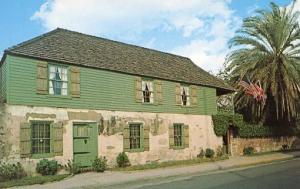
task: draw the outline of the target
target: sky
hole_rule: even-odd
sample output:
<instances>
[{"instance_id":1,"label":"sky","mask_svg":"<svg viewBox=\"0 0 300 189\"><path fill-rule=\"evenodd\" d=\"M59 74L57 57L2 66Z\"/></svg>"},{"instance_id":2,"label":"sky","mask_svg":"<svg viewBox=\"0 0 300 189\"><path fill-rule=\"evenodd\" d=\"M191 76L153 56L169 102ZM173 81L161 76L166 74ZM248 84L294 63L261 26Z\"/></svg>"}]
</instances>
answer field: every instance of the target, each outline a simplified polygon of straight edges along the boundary
<instances>
[{"instance_id":1,"label":"sky","mask_svg":"<svg viewBox=\"0 0 300 189\"><path fill-rule=\"evenodd\" d=\"M0 55L2 56L4 50L12 46L52 30L58 27L93 35L123 42L183 56L191 58L197 65L204 69L213 73L217 73L223 66L226 55L230 52L228 45L228 40L234 36L236 30L241 26L243 18L253 15L256 9L268 9L271 1L267 0L1 0L0 5L1 9L0 14ZM290 5L292 0L272 0L277 4L281 6ZM300 10L300 2L298 1L295 6L296 10Z\"/></svg>"}]
</instances>

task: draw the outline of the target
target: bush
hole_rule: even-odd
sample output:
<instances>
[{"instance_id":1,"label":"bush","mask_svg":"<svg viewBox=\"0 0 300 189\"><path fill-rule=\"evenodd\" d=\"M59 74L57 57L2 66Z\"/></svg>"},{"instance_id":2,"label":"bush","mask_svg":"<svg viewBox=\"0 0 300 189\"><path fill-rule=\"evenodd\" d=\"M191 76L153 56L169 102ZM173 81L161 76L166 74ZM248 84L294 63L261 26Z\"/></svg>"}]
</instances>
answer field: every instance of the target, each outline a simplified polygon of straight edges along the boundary
<instances>
[{"instance_id":1,"label":"bush","mask_svg":"<svg viewBox=\"0 0 300 189\"><path fill-rule=\"evenodd\" d=\"M218 136L225 136L228 129L230 123L235 127L238 129L238 135L243 138L265 137L291 136L295 136L299 134L299 129L291 127L275 126L267 126L259 124L252 124L245 122L244 123L243 116L240 114L234 114L224 113L220 114L217 114L212 116L214 127L215 134Z\"/></svg>"},{"instance_id":2,"label":"bush","mask_svg":"<svg viewBox=\"0 0 300 189\"><path fill-rule=\"evenodd\" d=\"M223 147L222 146L218 146L217 150L216 151L216 156L218 157L222 157L224 154Z\"/></svg>"},{"instance_id":3,"label":"bush","mask_svg":"<svg viewBox=\"0 0 300 189\"><path fill-rule=\"evenodd\" d=\"M197 158L203 158L205 155L204 151L205 150L201 149L199 155L198 153Z\"/></svg>"},{"instance_id":4,"label":"bush","mask_svg":"<svg viewBox=\"0 0 300 189\"><path fill-rule=\"evenodd\" d=\"M246 155L250 155L254 154L254 148L252 147L245 147L243 150L243 154Z\"/></svg>"},{"instance_id":5,"label":"bush","mask_svg":"<svg viewBox=\"0 0 300 189\"><path fill-rule=\"evenodd\" d=\"M222 136L226 135L227 129L228 131L229 123L232 123L234 126L239 127L243 122L243 116L239 114L221 113L223 114L217 114L212 116L212 120L213 120L215 134L218 136Z\"/></svg>"},{"instance_id":6,"label":"bush","mask_svg":"<svg viewBox=\"0 0 300 189\"><path fill-rule=\"evenodd\" d=\"M67 165L65 165L65 169L71 173L72 174L77 174L82 172L82 170L79 165L75 164L77 163L74 163L73 159L72 161L70 160L69 159Z\"/></svg>"},{"instance_id":7,"label":"bush","mask_svg":"<svg viewBox=\"0 0 300 189\"><path fill-rule=\"evenodd\" d=\"M13 179L19 179L27 175L26 174L24 170L24 169L20 163L18 162L17 164L1 163L0 164L0 181L10 180Z\"/></svg>"},{"instance_id":8,"label":"bush","mask_svg":"<svg viewBox=\"0 0 300 189\"><path fill-rule=\"evenodd\" d=\"M120 153L119 154L117 157L117 161L116 159L118 167L123 167L130 166L130 162L128 157L126 153L124 152Z\"/></svg>"},{"instance_id":9,"label":"bush","mask_svg":"<svg viewBox=\"0 0 300 189\"><path fill-rule=\"evenodd\" d=\"M205 152L205 157L208 158L213 158L215 153L213 149L207 148Z\"/></svg>"},{"instance_id":10,"label":"bush","mask_svg":"<svg viewBox=\"0 0 300 189\"><path fill-rule=\"evenodd\" d=\"M36 170L39 173L43 175L55 175L57 173L59 165L57 161L55 160L41 159L43 160L41 160L37 163Z\"/></svg>"},{"instance_id":11,"label":"bush","mask_svg":"<svg viewBox=\"0 0 300 189\"><path fill-rule=\"evenodd\" d=\"M100 157L99 159L97 156L93 162L92 166L95 171L98 172L104 172L106 170L107 164L107 160L104 158Z\"/></svg>"},{"instance_id":12,"label":"bush","mask_svg":"<svg viewBox=\"0 0 300 189\"><path fill-rule=\"evenodd\" d=\"M283 144L282 147L283 152L284 151L289 149L289 145L287 144Z\"/></svg>"}]
</instances>

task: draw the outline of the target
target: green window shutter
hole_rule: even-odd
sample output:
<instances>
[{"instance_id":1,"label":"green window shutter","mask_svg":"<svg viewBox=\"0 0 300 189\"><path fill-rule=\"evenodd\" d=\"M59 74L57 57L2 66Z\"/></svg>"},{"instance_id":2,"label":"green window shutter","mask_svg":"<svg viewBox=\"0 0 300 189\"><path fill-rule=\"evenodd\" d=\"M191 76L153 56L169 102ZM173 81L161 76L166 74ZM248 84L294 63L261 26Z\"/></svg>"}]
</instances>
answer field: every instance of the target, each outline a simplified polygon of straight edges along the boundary
<instances>
[{"instance_id":1,"label":"green window shutter","mask_svg":"<svg viewBox=\"0 0 300 189\"><path fill-rule=\"evenodd\" d=\"M174 147L174 127L175 126L171 125L169 127L169 145L170 149L173 149Z\"/></svg>"},{"instance_id":2,"label":"green window shutter","mask_svg":"<svg viewBox=\"0 0 300 189\"><path fill-rule=\"evenodd\" d=\"M36 92L39 94L48 94L48 67L47 62L42 61L38 61L37 64L37 79L36 77L37 85Z\"/></svg>"},{"instance_id":3,"label":"green window shutter","mask_svg":"<svg viewBox=\"0 0 300 189\"><path fill-rule=\"evenodd\" d=\"M23 158L32 156L31 155L31 130L30 123L21 123L20 126L20 156Z\"/></svg>"},{"instance_id":4,"label":"green window shutter","mask_svg":"<svg viewBox=\"0 0 300 189\"><path fill-rule=\"evenodd\" d=\"M181 94L180 87L180 83L176 83L175 89L176 101L176 105L181 105Z\"/></svg>"},{"instance_id":5,"label":"green window shutter","mask_svg":"<svg viewBox=\"0 0 300 189\"><path fill-rule=\"evenodd\" d=\"M135 101L141 103L142 101L142 81L141 77L135 77Z\"/></svg>"},{"instance_id":6,"label":"green window shutter","mask_svg":"<svg viewBox=\"0 0 300 189\"><path fill-rule=\"evenodd\" d=\"M75 67L73 65L70 69L71 75L70 73L71 83L71 90L70 90L72 98L73 97L78 97L76 98L80 97L80 71L79 67Z\"/></svg>"},{"instance_id":7,"label":"green window shutter","mask_svg":"<svg viewBox=\"0 0 300 189\"><path fill-rule=\"evenodd\" d=\"M191 105L193 105L194 106L198 104L197 97L197 88L198 90L197 86L193 85L191 87Z\"/></svg>"},{"instance_id":8,"label":"green window shutter","mask_svg":"<svg viewBox=\"0 0 300 189\"><path fill-rule=\"evenodd\" d=\"M55 156L62 156L63 154L63 126L61 122L57 122L59 123L53 123L52 125L52 129L53 133L51 138L52 140L53 148L53 152Z\"/></svg>"},{"instance_id":9,"label":"green window shutter","mask_svg":"<svg viewBox=\"0 0 300 189\"><path fill-rule=\"evenodd\" d=\"M184 146L185 148L189 148L189 126L188 125L184 125L183 128L183 132L184 138L183 142L184 140Z\"/></svg>"},{"instance_id":10,"label":"green window shutter","mask_svg":"<svg viewBox=\"0 0 300 189\"><path fill-rule=\"evenodd\" d=\"M162 81L160 80L155 80L156 97L156 100L157 104L162 104L163 99L162 92Z\"/></svg>"},{"instance_id":11,"label":"green window shutter","mask_svg":"<svg viewBox=\"0 0 300 189\"><path fill-rule=\"evenodd\" d=\"M123 130L123 148L124 152L126 152L130 151L130 136L129 129L129 125L126 125Z\"/></svg>"},{"instance_id":12,"label":"green window shutter","mask_svg":"<svg viewBox=\"0 0 300 189\"><path fill-rule=\"evenodd\" d=\"M150 128L149 126L144 126L143 135L143 139L144 139L143 143L144 151L149 151L150 146L149 142L149 138ZM143 128L142 125L141 127Z\"/></svg>"}]
</instances>

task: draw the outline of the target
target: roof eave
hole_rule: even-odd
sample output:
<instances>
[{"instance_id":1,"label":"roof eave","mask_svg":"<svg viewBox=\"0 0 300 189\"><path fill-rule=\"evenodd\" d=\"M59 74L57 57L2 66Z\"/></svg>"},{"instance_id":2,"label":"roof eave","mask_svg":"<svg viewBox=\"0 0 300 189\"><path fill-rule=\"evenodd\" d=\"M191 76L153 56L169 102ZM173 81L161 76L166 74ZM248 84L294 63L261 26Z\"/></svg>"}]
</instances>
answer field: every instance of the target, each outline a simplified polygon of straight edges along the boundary
<instances>
[{"instance_id":1,"label":"roof eave","mask_svg":"<svg viewBox=\"0 0 300 189\"><path fill-rule=\"evenodd\" d=\"M217 93L216 91L217 96L225 95L228 94L233 93L236 91L233 89L227 89L221 88L217 88Z\"/></svg>"},{"instance_id":2,"label":"roof eave","mask_svg":"<svg viewBox=\"0 0 300 189\"><path fill-rule=\"evenodd\" d=\"M7 51L5 50L3 55L2 56L0 63L0 67L1 67L5 60L7 55Z\"/></svg>"}]
</instances>

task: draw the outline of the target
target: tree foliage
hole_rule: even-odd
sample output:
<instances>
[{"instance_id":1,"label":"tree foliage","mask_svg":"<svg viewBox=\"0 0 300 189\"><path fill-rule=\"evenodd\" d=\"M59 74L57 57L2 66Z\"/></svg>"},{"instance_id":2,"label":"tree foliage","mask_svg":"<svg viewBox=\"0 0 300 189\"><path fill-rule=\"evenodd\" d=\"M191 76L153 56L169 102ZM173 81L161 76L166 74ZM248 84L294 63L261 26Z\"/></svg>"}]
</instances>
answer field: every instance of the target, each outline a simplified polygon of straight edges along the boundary
<instances>
[{"instance_id":1,"label":"tree foliage","mask_svg":"<svg viewBox=\"0 0 300 189\"><path fill-rule=\"evenodd\" d=\"M230 83L237 87L240 80L260 81L267 96L266 103L263 105L258 103L251 97L244 95L243 91L239 90L234 100L237 111L243 113L248 121L260 122L266 124L275 124L292 125L295 121L299 110L300 88L300 42L300 30L298 21L299 17L299 13L294 11L293 7L280 7L274 3L270 3L271 10L257 10L255 15L244 19L242 27L237 32L236 36L232 38L229 43L230 47L234 49L227 57L226 62L226 71L230 73Z\"/></svg>"}]
</instances>

